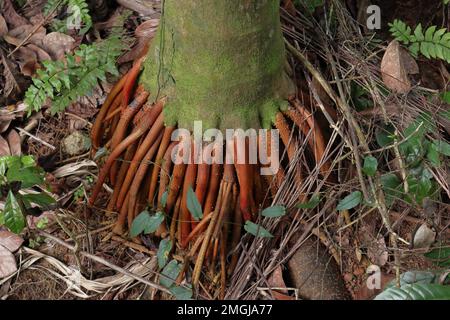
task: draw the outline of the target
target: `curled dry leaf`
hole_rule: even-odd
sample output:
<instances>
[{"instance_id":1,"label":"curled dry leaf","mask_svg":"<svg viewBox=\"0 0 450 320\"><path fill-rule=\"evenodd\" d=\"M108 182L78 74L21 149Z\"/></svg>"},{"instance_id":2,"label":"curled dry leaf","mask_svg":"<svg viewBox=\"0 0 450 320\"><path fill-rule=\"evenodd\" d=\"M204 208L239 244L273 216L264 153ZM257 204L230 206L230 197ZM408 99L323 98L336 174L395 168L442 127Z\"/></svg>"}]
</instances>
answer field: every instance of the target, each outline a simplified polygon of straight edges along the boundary
<instances>
[{"instance_id":1,"label":"curled dry leaf","mask_svg":"<svg viewBox=\"0 0 450 320\"><path fill-rule=\"evenodd\" d=\"M394 92L399 93L407 93L411 88L411 82L409 78L409 74L415 74L419 73L419 68L416 62L406 50L401 47L398 41L394 40L389 45L387 48L381 63L381 68L382 78L385 85Z\"/></svg>"},{"instance_id":2,"label":"curled dry leaf","mask_svg":"<svg viewBox=\"0 0 450 320\"><path fill-rule=\"evenodd\" d=\"M31 49L27 46L24 47L20 47L14 54L14 56L19 62L19 66L22 74L26 76L33 76L39 66L36 52Z\"/></svg>"},{"instance_id":3,"label":"curled dry leaf","mask_svg":"<svg viewBox=\"0 0 450 320\"><path fill-rule=\"evenodd\" d=\"M0 244L11 252L14 252L18 250L21 246L24 241L21 237L7 230L0 230Z\"/></svg>"},{"instance_id":4,"label":"curled dry leaf","mask_svg":"<svg viewBox=\"0 0 450 320\"><path fill-rule=\"evenodd\" d=\"M75 41L71 36L62 33L56 32L52 32L45 36L42 40L42 47L45 51L49 53L54 60L58 60L63 58L65 54L70 52L73 48Z\"/></svg>"},{"instance_id":5,"label":"curled dry leaf","mask_svg":"<svg viewBox=\"0 0 450 320\"><path fill-rule=\"evenodd\" d=\"M21 139L19 135L16 130L11 130L8 135L7 138L11 155L18 156L19 156L22 154L21 147Z\"/></svg>"},{"instance_id":6,"label":"curled dry leaf","mask_svg":"<svg viewBox=\"0 0 450 320\"><path fill-rule=\"evenodd\" d=\"M146 52L148 43L153 39L156 34L159 24L159 19L151 19L142 23L136 28L135 33L137 40L137 42L130 51L123 55L118 61L120 64L136 60Z\"/></svg>"},{"instance_id":7,"label":"curled dry leaf","mask_svg":"<svg viewBox=\"0 0 450 320\"><path fill-rule=\"evenodd\" d=\"M0 4L0 8L7 23L13 27L14 28L23 25L29 24L29 21L17 13L13 5L11 0L3 0Z\"/></svg>"},{"instance_id":8,"label":"curled dry leaf","mask_svg":"<svg viewBox=\"0 0 450 320\"><path fill-rule=\"evenodd\" d=\"M2 37L8 33L8 28L5 20L3 16L0 13L0 37Z\"/></svg>"},{"instance_id":9,"label":"curled dry leaf","mask_svg":"<svg viewBox=\"0 0 450 320\"><path fill-rule=\"evenodd\" d=\"M436 238L436 232L425 223L423 223L417 230L413 236L413 248L416 249L429 249L431 245L435 242Z\"/></svg>"},{"instance_id":10,"label":"curled dry leaf","mask_svg":"<svg viewBox=\"0 0 450 320\"><path fill-rule=\"evenodd\" d=\"M14 256L8 249L1 245L0 246L0 279L7 277L11 275L15 272L17 271L17 265Z\"/></svg>"}]
</instances>

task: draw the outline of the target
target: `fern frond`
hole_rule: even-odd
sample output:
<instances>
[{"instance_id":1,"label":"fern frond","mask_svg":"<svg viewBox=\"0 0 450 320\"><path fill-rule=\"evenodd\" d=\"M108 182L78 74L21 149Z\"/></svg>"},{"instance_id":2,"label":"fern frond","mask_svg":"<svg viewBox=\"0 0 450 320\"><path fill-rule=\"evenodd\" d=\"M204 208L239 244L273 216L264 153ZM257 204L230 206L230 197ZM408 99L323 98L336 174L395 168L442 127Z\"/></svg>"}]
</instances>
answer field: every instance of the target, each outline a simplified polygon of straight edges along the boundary
<instances>
[{"instance_id":1,"label":"fern frond","mask_svg":"<svg viewBox=\"0 0 450 320\"><path fill-rule=\"evenodd\" d=\"M445 28L438 29L437 26L431 26L424 31L421 24L417 25L412 35L412 29L403 22L404 21L396 20L389 26L391 27L390 31L394 37L405 45L409 45L409 51L416 57L419 53L429 59L440 59L450 63L450 32Z\"/></svg>"},{"instance_id":2,"label":"fern frond","mask_svg":"<svg viewBox=\"0 0 450 320\"><path fill-rule=\"evenodd\" d=\"M77 51L73 54L67 54L65 62L59 61L47 61L43 62L44 70L39 70L36 77L32 79L33 84L27 90L24 101L26 105L29 114L33 111L39 111L45 103L48 98L52 99L51 110L52 114L62 111L71 103L75 101L82 96L88 95L100 81L104 81L107 74L119 75L116 66L116 61L124 49L124 45L120 34L113 34L107 39L103 41L89 45L81 45Z\"/></svg>"},{"instance_id":3,"label":"fern frond","mask_svg":"<svg viewBox=\"0 0 450 320\"><path fill-rule=\"evenodd\" d=\"M72 27L80 27L80 34L85 34L92 26L92 19L89 13L89 9L86 0L49 0L44 8L44 14L49 14L53 10L58 7L64 8L67 12L67 16L64 20L54 19L52 23L52 26L55 31L66 33Z\"/></svg>"}]
</instances>

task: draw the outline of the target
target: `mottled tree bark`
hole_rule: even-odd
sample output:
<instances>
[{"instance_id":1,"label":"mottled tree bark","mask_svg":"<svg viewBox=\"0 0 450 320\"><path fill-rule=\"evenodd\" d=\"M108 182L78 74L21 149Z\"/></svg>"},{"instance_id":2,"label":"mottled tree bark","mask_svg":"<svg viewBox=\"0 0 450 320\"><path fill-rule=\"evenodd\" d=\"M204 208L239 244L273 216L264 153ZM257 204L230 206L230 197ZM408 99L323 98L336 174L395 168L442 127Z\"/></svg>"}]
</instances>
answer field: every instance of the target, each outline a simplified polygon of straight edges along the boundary
<instances>
[{"instance_id":1,"label":"mottled tree bark","mask_svg":"<svg viewBox=\"0 0 450 320\"><path fill-rule=\"evenodd\" d=\"M280 21L278 0L166 0L159 32L153 41L145 65L145 70L141 80L150 92L153 100L168 97L164 112L166 125L176 125L180 128L192 129L194 121L202 120L204 129L211 128L251 128L270 127L278 111L287 106L286 100L293 91L291 82L284 72L285 60L285 50Z\"/></svg>"}]
</instances>

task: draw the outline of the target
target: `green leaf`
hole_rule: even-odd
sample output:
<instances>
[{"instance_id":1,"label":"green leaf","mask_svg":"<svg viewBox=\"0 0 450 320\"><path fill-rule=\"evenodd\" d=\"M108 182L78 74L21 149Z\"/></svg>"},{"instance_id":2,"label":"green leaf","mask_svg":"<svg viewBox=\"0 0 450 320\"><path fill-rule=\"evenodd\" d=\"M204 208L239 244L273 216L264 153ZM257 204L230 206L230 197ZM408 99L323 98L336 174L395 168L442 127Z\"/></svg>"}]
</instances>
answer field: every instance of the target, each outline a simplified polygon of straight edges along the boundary
<instances>
[{"instance_id":1,"label":"green leaf","mask_svg":"<svg viewBox=\"0 0 450 320\"><path fill-rule=\"evenodd\" d=\"M5 216L3 211L0 211L0 226L4 225L5 223Z\"/></svg>"},{"instance_id":2,"label":"green leaf","mask_svg":"<svg viewBox=\"0 0 450 320\"><path fill-rule=\"evenodd\" d=\"M434 167L438 167L441 165L440 156L438 151L438 147L434 143L430 143L428 146L427 153L427 158Z\"/></svg>"},{"instance_id":3,"label":"green leaf","mask_svg":"<svg viewBox=\"0 0 450 320\"><path fill-rule=\"evenodd\" d=\"M150 234L156 232L157 230L163 222L165 218L164 213L160 212L155 213L157 214L151 216L144 230L145 235L146 234Z\"/></svg>"},{"instance_id":4,"label":"green leaf","mask_svg":"<svg viewBox=\"0 0 450 320\"><path fill-rule=\"evenodd\" d=\"M361 203L362 199L362 193L359 191L355 191L346 197L342 200L341 200L336 209L339 211L348 210L354 208Z\"/></svg>"},{"instance_id":5,"label":"green leaf","mask_svg":"<svg viewBox=\"0 0 450 320\"><path fill-rule=\"evenodd\" d=\"M9 230L17 234L21 233L24 228L25 228L26 224L25 218L18 202L11 190L8 193L4 209L4 218L5 226L9 228Z\"/></svg>"},{"instance_id":6,"label":"green leaf","mask_svg":"<svg viewBox=\"0 0 450 320\"><path fill-rule=\"evenodd\" d=\"M300 209L312 209L316 208L319 204L321 200L319 195L313 195L309 201L305 203L297 204L296 207Z\"/></svg>"},{"instance_id":7,"label":"green leaf","mask_svg":"<svg viewBox=\"0 0 450 320\"><path fill-rule=\"evenodd\" d=\"M367 156L369 157L365 157L364 162L363 172L367 175L370 176L374 176L376 172L378 167L378 163L377 159L371 156Z\"/></svg>"},{"instance_id":8,"label":"green leaf","mask_svg":"<svg viewBox=\"0 0 450 320\"><path fill-rule=\"evenodd\" d=\"M150 220L150 215L148 211L143 211L134 219L132 225L130 229L130 237L133 238L137 236L142 233L145 229Z\"/></svg>"},{"instance_id":9,"label":"green leaf","mask_svg":"<svg viewBox=\"0 0 450 320\"><path fill-rule=\"evenodd\" d=\"M157 254L158 264L159 268L162 269L166 264L168 260L170 252L172 249L172 241L168 238L161 240Z\"/></svg>"},{"instance_id":10,"label":"green leaf","mask_svg":"<svg viewBox=\"0 0 450 320\"><path fill-rule=\"evenodd\" d=\"M203 214L201 206L198 200L196 195L191 186L188 188L187 195L187 207L193 218L197 221L199 221L203 216Z\"/></svg>"},{"instance_id":11,"label":"green leaf","mask_svg":"<svg viewBox=\"0 0 450 320\"><path fill-rule=\"evenodd\" d=\"M21 182L21 187L26 189L32 187L36 185L40 185L44 183L44 177L42 169L36 167L32 167L20 168L12 167L7 172L7 178L10 183L16 181Z\"/></svg>"},{"instance_id":12,"label":"green leaf","mask_svg":"<svg viewBox=\"0 0 450 320\"><path fill-rule=\"evenodd\" d=\"M268 208L267 208L262 211L262 216L272 218L280 217L286 215L286 208L283 206L273 206Z\"/></svg>"},{"instance_id":13,"label":"green leaf","mask_svg":"<svg viewBox=\"0 0 450 320\"><path fill-rule=\"evenodd\" d=\"M246 221L244 228L247 232L257 237L264 238L272 238L273 236L271 233L264 228L259 225L254 223L250 221Z\"/></svg>"},{"instance_id":14,"label":"green leaf","mask_svg":"<svg viewBox=\"0 0 450 320\"><path fill-rule=\"evenodd\" d=\"M161 199L161 205L163 208L166 207L168 195L168 191L167 190L162 194Z\"/></svg>"},{"instance_id":15,"label":"green leaf","mask_svg":"<svg viewBox=\"0 0 450 320\"><path fill-rule=\"evenodd\" d=\"M160 278L160 284L166 288L170 288L171 287L181 271L181 267L177 261L175 260L171 260L165 267L161 273L162 275Z\"/></svg>"},{"instance_id":16,"label":"green leaf","mask_svg":"<svg viewBox=\"0 0 450 320\"><path fill-rule=\"evenodd\" d=\"M450 158L450 144L444 141L440 140L434 140L433 143L435 146L438 152L446 156L449 156Z\"/></svg>"},{"instance_id":17,"label":"green leaf","mask_svg":"<svg viewBox=\"0 0 450 320\"><path fill-rule=\"evenodd\" d=\"M385 199L388 206L392 205L395 200L398 199L402 199L403 197L402 186L401 180L394 174L390 173L388 174L382 175L381 178L382 188L385 194Z\"/></svg>"},{"instance_id":18,"label":"green leaf","mask_svg":"<svg viewBox=\"0 0 450 320\"><path fill-rule=\"evenodd\" d=\"M174 295L177 300L191 300L193 295L193 292L191 288L187 288L180 286L173 286L169 288L169 291Z\"/></svg>"},{"instance_id":19,"label":"green leaf","mask_svg":"<svg viewBox=\"0 0 450 320\"><path fill-rule=\"evenodd\" d=\"M436 248L429 252L424 254L424 256L430 260L435 264L440 267L445 268L450 267L450 247L438 247L440 248Z\"/></svg>"},{"instance_id":20,"label":"green leaf","mask_svg":"<svg viewBox=\"0 0 450 320\"><path fill-rule=\"evenodd\" d=\"M416 283L417 284L411 284L405 285L400 288L394 287L389 288L380 294L376 296L375 300L450 300L450 286L445 285Z\"/></svg>"},{"instance_id":21,"label":"green leaf","mask_svg":"<svg viewBox=\"0 0 450 320\"><path fill-rule=\"evenodd\" d=\"M56 200L52 197L51 196L44 193L40 193L36 194L30 194L20 195L20 197L23 203L26 208L30 208L32 203L45 208L51 205L52 204L56 203Z\"/></svg>"},{"instance_id":22,"label":"green leaf","mask_svg":"<svg viewBox=\"0 0 450 320\"><path fill-rule=\"evenodd\" d=\"M390 126L387 126L387 127L379 129L376 134L376 138L378 145L382 148L389 146L393 144L395 139L394 138L394 128Z\"/></svg>"}]
</instances>

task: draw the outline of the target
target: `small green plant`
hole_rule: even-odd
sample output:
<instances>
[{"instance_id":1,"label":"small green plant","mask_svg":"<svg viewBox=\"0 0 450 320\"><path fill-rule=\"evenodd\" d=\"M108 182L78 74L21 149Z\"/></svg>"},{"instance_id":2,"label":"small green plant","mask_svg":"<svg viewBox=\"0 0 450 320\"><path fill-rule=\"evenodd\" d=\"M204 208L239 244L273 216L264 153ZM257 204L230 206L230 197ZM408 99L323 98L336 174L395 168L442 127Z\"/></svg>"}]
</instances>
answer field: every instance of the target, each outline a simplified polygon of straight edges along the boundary
<instances>
[{"instance_id":1,"label":"small green plant","mask_svg":"<svg viewBox=\"0 0 450 320\"><path fill-rule=\"evenodd\" d=\"M28 189L37 185L41 186L45 183L44 176L44 172L41 168L37 166L32 156L4 156L0 158L0 185L2 196L6 198L4 210L0 212L0 225L4 225L14 233L20 233L26 227L26 221L25 217L28 210L32 208L33 204L42 207L47 207L55 202L54 198L43 192L25 192L24 189Z\"/></svg>"},{"instance_id":2,"label":"small green plant","mask_svg":"<svg viewBox=\"0 0 450 320\"><path fill-rule=\"evenodd\" d=\"M414 30L404 22L400 20L394 20L394 22L390 24L390 31L395 38L397 40L407 46L412 54L417 57L419 53L429 59L440 59L450 63L450 32L445 28L438 29L438 26L432 26L424 30L421 24L417 25Z\"/></svg>"},{"instance_id":3,"label":"small green plant","mask_svg":"<svg viewBox=\"0 0 450 320\"><path fill-rule=\"evenodd\" d=\"M47 15L56 9L61 8L57 11L65 10L66 16L64 20L57 19L53 19L52 23L52 27L54 31L65 33L72 28L80 28L80 34L86 34L92 26L92 19L89 13L88 3L84 0L49 0L44 8L44 14Z\"/></svg>"},{"instance_id":4,"label":"small green plant","mask_svg":"<svg viewBox=\"0 0 450 320\"><path fill-rule=\"evenodd\" d=\"M448 273L442 272L420 271L409 271L404 273L400 277L400 287L395 286L394 282L389 283L383 292L378 295L374 300L450 300L450 289Z\"/></svg>"},{"instance_id":5,"label":"small green plant","mask_svg":"<svg viewBox=\"0 0 450 320\"><path fill-rule=\"evenodd\" d=\"M104 81L107 73L114 75L118 75L118 71L116 65L116 60L120 55L124 47L123 40L121 34L114 33L108 39L89 45L81 45L77 51L73 54L67 54L64 60L56 61L44 61L42 64L44 68L37 71L37 76L32 79L32 83L25 94L25 102L29 114L33 111L39 111L45 103L48 97L52 100L51 109L52 114L62 111L71 103L80 97L89 94L98 83L99 80Z\"/></svg>"}]
</instances>

